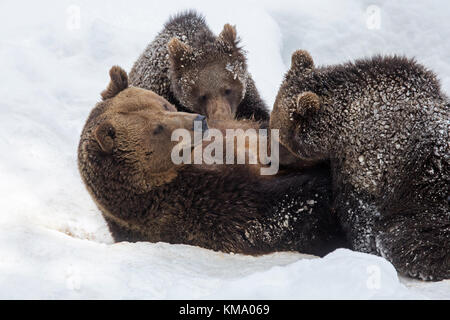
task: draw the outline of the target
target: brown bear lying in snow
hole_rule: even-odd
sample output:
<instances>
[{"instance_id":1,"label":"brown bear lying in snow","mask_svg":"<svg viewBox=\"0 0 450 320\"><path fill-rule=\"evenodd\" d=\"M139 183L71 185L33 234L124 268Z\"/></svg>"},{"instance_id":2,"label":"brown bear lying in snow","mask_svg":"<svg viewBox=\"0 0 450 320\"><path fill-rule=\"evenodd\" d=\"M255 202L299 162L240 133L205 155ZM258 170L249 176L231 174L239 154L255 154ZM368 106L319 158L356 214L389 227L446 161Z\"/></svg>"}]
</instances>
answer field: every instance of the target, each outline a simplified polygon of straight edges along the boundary
<instances>
[{"instance_id":1,"label":"brown bear lying in snow","mask_svg":"<svg viewBox=\"0 0 450 320\"><path fill-rule=\"evenodd\" d=\"M346 245L335 218L330 212L330 174L326 168L319 166L305 171L265 177L255 173L249 165L175 165L171 160L171 152L176 142L171 141L171 131L182 127L193 133L193 123L200 115L190 113L176 112L176 108L165 99L151 91L128 86L127 74L117 66L110 70L111 81L107 89L102 93L103 101L98 103L89 116L81 135L78 152L79 170L87 188L106 220L115 240L162 242L194 245L220 251L253 254L293 250L322 256L335 248ZM219 121L216 128L223 129L220 125L239 127L243 124L238 121L225 122Z\"/></svg>"}]
</instances>

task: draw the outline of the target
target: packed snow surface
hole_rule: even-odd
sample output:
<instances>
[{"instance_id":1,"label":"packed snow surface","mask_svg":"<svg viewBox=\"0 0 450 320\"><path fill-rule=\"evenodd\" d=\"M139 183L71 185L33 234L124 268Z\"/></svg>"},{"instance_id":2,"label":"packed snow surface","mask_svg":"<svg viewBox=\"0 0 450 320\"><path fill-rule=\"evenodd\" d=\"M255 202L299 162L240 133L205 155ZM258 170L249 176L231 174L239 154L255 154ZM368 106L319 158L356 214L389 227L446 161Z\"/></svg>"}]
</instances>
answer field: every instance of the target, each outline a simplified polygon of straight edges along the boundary
<instances>
[{"instance_id":1,"label":"packed snow surface","mask_svg":"<svg viewBox=\"0 0 450 320\"><path fill-rule=\"evenodd\" d=\"M244 47L248 52L249 68L263 97L272 105L283 75L289 66L291 52L300 48L308 50L318 65L333 64L378 53L414 56L438 74L446 94L450 93L450 7L447 0L432 1L271 1L119 1L97 2L81 1L2 1L0 5L0 69L3 75L0 79L0 208L0 298L81 298L146 298L150 299L179 298L293 299L302 298L379 298L396 299L423 298L450 299L450 281L427 283L399 277L390 263L379 257L340 249L320 259L295 253L279 253L258 257L225 254L194 247L161 243L113 243L104 220L82 184L77 170L76 151L80 132L85 120L108 82L108 71L112 65L119 65L128 70L170 15L192 7L204 14L213 31L218 34L226 22L236 25Z\"/></svg>"}]
</instances>

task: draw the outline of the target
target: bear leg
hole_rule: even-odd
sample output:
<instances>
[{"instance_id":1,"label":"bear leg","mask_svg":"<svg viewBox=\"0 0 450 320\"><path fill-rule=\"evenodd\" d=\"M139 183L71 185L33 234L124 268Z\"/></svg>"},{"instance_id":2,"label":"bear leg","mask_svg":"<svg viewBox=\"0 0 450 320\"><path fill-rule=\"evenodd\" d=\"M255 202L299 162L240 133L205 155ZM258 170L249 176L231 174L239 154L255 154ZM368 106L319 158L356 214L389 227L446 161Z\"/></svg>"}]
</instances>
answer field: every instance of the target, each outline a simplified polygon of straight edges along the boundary
<instances>
[{"instance_id":1,"label":"bear leg","mask_svg":"<svg viewBox=\"0 0 450 320\"><path fill-rule=\"evenodd\" d=\"M416 214L394 215L380 221L376 238L376 246L378 253L391 262L400 273L408 276L425 280L437 281L444 279L450 279L450 223L448 212L440 212L440 213L424 211Z\"/></svg>"},{"instance_id":2,"label":"bear leg","mask_svg":"<svg viewBox=\"0 0 450 320\"><path fill-rule=\"evenodd\" d=\"M351 248L356 251L368 253L377 254L375 248L374 227L379 217L378 209L373 200L367 194L363 194L354 190L346 190L342 192L334 190L334 194L338 194L334 201L334 207L340 224L346 235Z\"/></svg>"}]
</instances>

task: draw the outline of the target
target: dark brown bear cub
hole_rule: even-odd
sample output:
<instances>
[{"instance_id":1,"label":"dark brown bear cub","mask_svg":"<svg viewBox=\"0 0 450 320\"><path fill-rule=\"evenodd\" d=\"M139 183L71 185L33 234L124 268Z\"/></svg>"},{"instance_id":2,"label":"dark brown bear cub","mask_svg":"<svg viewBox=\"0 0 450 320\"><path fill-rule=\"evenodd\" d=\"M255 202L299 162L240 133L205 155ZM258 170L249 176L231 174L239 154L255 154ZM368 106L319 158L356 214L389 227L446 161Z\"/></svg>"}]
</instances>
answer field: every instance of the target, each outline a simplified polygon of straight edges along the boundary
<instances>
[{"instance_id":1,"label":"dark brown bear cub","mask_svg":"<svg viewBox=\"0 0 450 320\"><path fill-rule=\"evenodd\" d=\"M400 273L427 280L436 280L450 278L450 153L449 136L450 108L448 99L442 92L435 75L424 67L412 60L401 57L376 57L336 66L316 68L309 53L299 50L293 54L291 68L286 75L278 94L271 116L271 128L280 128L280 142L301 159L318 160L330 159L333 178L334 208L354 250L379 254L390 260Z\"/></svg>"},{"instance_id":2,"label":"dark brown bear cub","mask_svg":"<svg viewBox=\"0 0 450 320\"><path fill-rule=\"evenodd\" d=\"M261 254L276 251L294 250L311 254L322 255L345 244L336 220L330 212L330 186L329 171L320 167L303 172L270 177L257 175L248 165L221 165L209 166L184 164L176 165L171 161L171 151L177 142L171 140L171 132L175 129L184 128L192 132L197 114L177 112L175 107L163 98L148 90L128 86L127 74L117 66L110 70L111 82L102 94L103 100L92 110L81 135L78 152L79 170L87 188L106 220L115 240L180 243L194 245L215 250L248 254Z\"/></svg>"},{"instance_id":3,"label":"dark brown bear cub","mask_svg":"<svg viewBox=\"0 0 450 320\"><path fill-rule=\"evenodd\" d=\"M212 33L201 16L194 12L188 12L176 16L168 21L164 28L148 46L135 63L130 73L130 85L154 91L176 106L178 110L197 113L205 115L210 119L218 119L243 118L259 120L268 120L269 116L266 105L260 97L253 80L247 70L246 59L243 51L239 46L235 28L226 23L218 38Z\"/></svg>"}]
</instances>

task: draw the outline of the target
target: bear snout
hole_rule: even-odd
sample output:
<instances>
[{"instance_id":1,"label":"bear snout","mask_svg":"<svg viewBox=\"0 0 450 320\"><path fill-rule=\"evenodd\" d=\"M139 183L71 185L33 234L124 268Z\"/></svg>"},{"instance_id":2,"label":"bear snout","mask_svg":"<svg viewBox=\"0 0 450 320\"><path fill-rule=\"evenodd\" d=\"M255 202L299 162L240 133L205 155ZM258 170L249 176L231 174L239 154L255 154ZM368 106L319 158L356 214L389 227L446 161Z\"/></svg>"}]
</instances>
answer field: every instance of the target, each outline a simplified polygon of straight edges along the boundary
<instances>
[{"instance_id":1,"label":"bear snout","mask_svg":"<svg viewBox=\"0 0 450 320\"><path fill-rule=\"evenodd\" d=\"M220 120L230 120L234 118L234 115L232 111L232 108L229 102L225 99L220 97L216 97L211 99L206 107L206 114L209 119Z\"/></svg>"}]
</instances>

